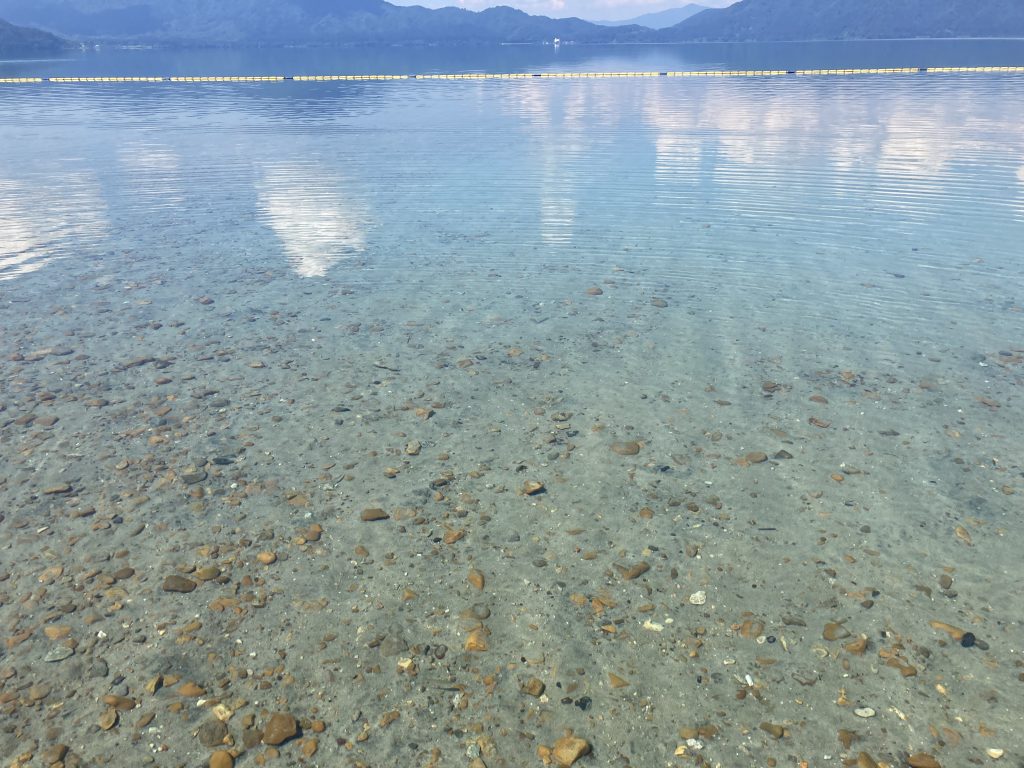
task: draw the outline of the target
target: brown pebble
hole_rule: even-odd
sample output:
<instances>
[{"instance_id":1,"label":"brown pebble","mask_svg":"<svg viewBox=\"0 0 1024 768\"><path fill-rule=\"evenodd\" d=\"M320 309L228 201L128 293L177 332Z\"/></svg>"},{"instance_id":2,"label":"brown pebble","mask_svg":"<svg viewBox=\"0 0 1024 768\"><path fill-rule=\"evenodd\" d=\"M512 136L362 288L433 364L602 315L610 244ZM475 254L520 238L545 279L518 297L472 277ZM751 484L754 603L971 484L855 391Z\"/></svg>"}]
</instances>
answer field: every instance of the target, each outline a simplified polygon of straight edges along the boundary
<instances>
[{"instance_id":1,"label":"brown pebble","mask_svg":"<svg viewBox=\"0 0 1024 768\"><path fill-rule=\"evenodd\" d=\"M624 580L633 580L650 570L650 566L646 561L641 561L629 567L618 565L616 566Z\"/></svg>"},{"instance_id":2,"label":"brown pebble","mask_svg":"<svg viewBox=\"0 0 1024 768\"><path fill-rule=\"evenodd\" d=\"M597 296L603 294L603 290L597 286L593 286L586 289L586 294L592 296Z\"/></svg>"},{"instance_id":3,"label":"brown pebble","mask_svg":"<svg viewBox=\"0 0 1024 768\"><path fill-rule=\"evenodd\" d=\"M117 710L109 707L100 718L98 724L101 729L105 731L111 730L113 728L117 725L119 718Z\"/></svg>"},{"instance_id":4,"label":"brown pebble","mask_svg":"<svg viewBox=\"0 0 1024 768\"><path fill-rule=\"evenodd\" d=\"M362 521L377 521L389 519L390 516L383 509L377 508L371 508L363 510L360 516Z\"/></svg>"},{"instance_id":5,"label":"brown pebble","mask_svg":"<svg viewBox=\"0 0 1024 768\"><path fill-rule=\"evenodd\" d=\"M188 593L196 589L197 584L191 580L182 576L174 574L166 577L162 584L162 588L165 592Z\"/></svg>"},{"instance_id":6,"label":"brown pebble","mask_svg":"<svg viewBox=\"0 0 1024 768\"><path fill-rule=\"evenodd\" d=\"M102 697L102 702L107 705L119 711L129 711L135 708L138 704L136 699L129 697L107 694Z\"/></svg>"},{"instance_id":7,"label":"brown pebble","mask_svg":"<svg viewBox=\"0 0 1024 768\"><path fill-rule=\"evenodd\" d=\"M630 685L629 681L613 673L608 673L609 683L612 688L620 688L627 687Z\"/></svg>"},{"instance_id":8,"label":"brown pebble","mask_svg":"<svg viewBox=\"0 0 1024 768\"><path fill-rule=\"evenodd\" d=\"M193 574L199 581L208 581L217 578L221 572L218 566L205 566L199 569Z\"/></svg>"},{"instance_id":9,"label":"brown pebble","mask_svg":"<svg viewBox=\"0 0 1024 768\"><path fill-rule=\"evenodd\" d=\"M579 758L590 753L591 749L591 745L584 739L571 735L558 739L552 747L551 756L560 768L568 768L574 764Z\"/></svg>"},{"instance_id":10,"label":"brown pebble","mask_svg":"<svg viewBox=\"0 0 1024 768\"><path fill-rule=\"evenodd\" d=\"M763 621L752 619L746 619L738 628L739 635L747 639L754 639L762 635L764 631L765 625Z\"/></svg>"},{"instance_id":11,"label":"brown pebble","mask_svg":"<svg viewBox=\"0 0 1024 768\"><path fill-rule=\"evenodd\" d=\"M866 634L861 634L857 639L844 645L845 650L850 653L858 656L863 655L867 648L868 644L868 638Z\"/></svg>"},{"instance_id":12,"label":"brown pebble","mask_svg":"<svg viewBox=\"0 0 1024 768\"><path fill-rule=\"evenodd\" d=\"M953 583L952 577L947 574L941 574L938 580L939 585L942 589L947 590L951 588Z\"/></svg>"},{"instance_id":13,"label":"brown pebble","mask_svg":"<svg viewBox=\"0 0 1024 768\"><path fill-rule=\"evenodd\" d=\"M449 544L453 544L464 538L466 534L465 530L457 529L449 530L444 534L443 539L444 543Z\"/></svg>"},{"instance_id":14,"label":"brown pebble","mask_svg":"<svg viewBox=\"0 0 1024 768\"><path fill-rule=\"evenodd\" d=\"M831 421L822 419L816 417L812 417L807 420L812 425L824 429L831 426Z\"/></svg>"},{"instance_id":15,"label":"brown pebble","mask_svg":"<svg viewBox=\"0 0 1024 768\"><path fill-rule=\"evenodd\" d=\"M485 578L483 573L477 569L470 569L468 576L468 581L471 586L478 590L483 590L485 582Z\"/></svg>"},{"instance_id":16,"label":"brown pebble","mask_svg":"<svg viewBox=\"0 0 1024 768\"><path fill-rule=\"evenodd\" d=\"M613 442L610 449L615 453L622 456L629 456L638 454L641 447L639 443L634 441L629 441L625 442Z\"/></svg>"},{"instance_id":17,"label":"brown pebble","mask_svg":"<svg viewBox=\"0 0 1024 768\"><path fill-rule=\"evenodd\" d=\"M304 757L308 759L314 756L318 749L318 740L314 738L307 738L302 745L301 751Z\"/></svg>"},{"instance_id":18,"label":"brown pebble","mask_svg":"<svg viewBox=\"0 0 1024 768\"><path fill-rule=\"evenodd\" d=\"M197 697L205 695L205 689L193 682L189 681L180 685L177 689L178 694L185 697Z\"/></svg>"},{"instance_id":19,"label":"brown pebble","mask_svg":"<svg viewBox=\"0 0 1024 768\"><path fill-rule=\"evenodd\" d=\"M300 536L304 541L306 543L320 541L323 533L323 529L321 525L317 523L312 524L303 531Z\"/></svg>"},{"instance_id":20,"label":"brown pebble","mask_svg":"<svg viewBox=\"0 0 1024 768\"><path fill-rule=\"evenodd\" d=\"M43 765L52 766L53 764L62 762L69 751L69 747L63 744L55 744L44 749L40 755Z\"/></svg>"},{"instance_id":21,"label":"brown pebble","mask_svg":"<svg viewBox=\"0 0 1024 768\"><path fill-rule=\"evenodd\" d=\"M545 487L544 483L537 481L526 481L522 488L522 494L524 495L531 496L539 494L545 491Z\"/></svg>"},{"instance_id":22,"label":"brown pebble","mask_svg":"<svg viewBox=\"0 0 1024 768\"><path fill-rule=\"evenodd\" d=\"M865 752L860 752L858 755L856 764L857 768L879 768L878 764L871 755Z\"/></svg>"},{"instance_id":23,"label":"brown pebble","mask_svg":"<svg viewBox=\"0 0 1024 768\"><path fill-rule=\"evenodd\" d=\"M786 731L783 726L766 721L761 723L759 727L775 739L782 739Z\"/></svg>"},{"instance_id":24,"label":"brown pebble","mask_svg":"<svg viewBox=\"0 0 1024 768\"><path fill-rule=\"evenodd\" d=\"M908 765L912 768L941 768L941 764L937 761L935 757L927 753L916 753L907 758Z\"/></svg>"},{"instance_id":25,"label":"brown pebble","mask_svg":"<svg viewBox=\"0 0 1024 768\"><path fill-rule=\"evenodd\" d=\"M534 697L540 697L544 692L546 688L545 684L538 678L534 677L525 683L520 690L521 692Z\"/></svg>"},{"instance_id":26,"label":"brown pebble","mask_svg":"<svg viewBox=\"0 0 1024 768\"><path fill-rule=\"evenodd\" d=\"M966 631L958 627L936 620L929 621L929 623L932 628L947 633L954 641L959 642L961 641Z\"/></svg>"},{"instance_id":27,"label":"brown pebble","mask_svg":"<svg viewBox=\"0 0 1024 768\"><path fill-rule=\"evenodd\" d=\"M969 546L972 546L972 537L969 531L961 525L957 525L954 530L955 536Z\"/></svg>"},{"instance_id":28,"label":"brown pebble","mask_svg":"<svg viewBox=\"0 0 1024 768\"><path fill-rule=\"evenodd\" d=\"M230 752L223 750L218 750L212 754L209 760L209 768L233 768L234 764L234 759Z\"/></svg>"},{"instance_id":29,"label":"brown pebble","mask_svg":"<svg viewBox=\"0 0 1024 768\"><path fill-rule=\"evenodd\" d=\"M752 464L762 463L766 462L768 458L766 453L759 451L746 454L745 460Z\"/></svg>"},{"instance_id":30,"label":"brown pebble","mask_svg":"<svg viewBox=\"0 0 1024 768\"><path fill-rule=\"evenodd\" d=\"M652 297L651 301L651 305L658 308L664 308L668 306L667 300L657 297Z\"/></svg>"},{"instance_id":31,"label":"brown pebble","mask_svg":"<svg viewBox=\"0 0 1024 768\"><path fill-rule=\"evenodd\" d=\"M28 693L30 700L34 702L43 700L48 696L51 691L51 686L45 683L41 683L30 686Z\"/></svg>"},{"instance_id":32,"label":"brown pebble","mask_svg":"<svg viewBox=\"0 0 1024 768\"><path fill-rule=\"evenodd\" d=\"M298 725L294 716L289 713L275 713L270 719L263 731L262 742L268 745L277 746L294 737L298 731Z\"/></svg>"},{"instance_id":33,"label":"brown pebble","mask_svg":"<svg viewBox=\"0 0 1024 768\"><path fill-rule=\"evenodd\" d=\"M67 483L60 483L48 487L43 490L43 493L47 495L57 495L70 493L73 489L71 485Z\"/></svg>"},{"instance_id":34,"label":"brown pebble","mask_svg":"<svg viewBox=\"0 0 1024 768\"><path fill-rule=\"evenodd\" d=\"M44 633L46 637L52 640L56 640L65 638L71 633L71 627L66 625L47 625L44 629Z\"/></svg>"},{"instance_id":35,"label":"brown pebble","mask_svg":"<svg viewBox=\"0 0 1024 768\"><path fill-rule=\"evenodd\" d=\"M823 638L829 641L833 641L845 638L851 635L850 631L843 626L844 622L830 622L825 625L823 632Z\"/></svg>"},{"instance_id":36,"label":"brown pebble","mask_svg":"<svg viewBox=\"0 0 1024 768\"><path fill-rule=\"evenodd\" d=\"M261 564L268 565L274 564L278 558L275 552L268 551L263 551L258 553L256 558Z\"/></svg>"},{"instance_id":37,"label":"brown pebble","mask_svg":"<svg viewBox=\"0 0 1024 768\"><path fill-rule=\"evenodd\" d=\"M486 630L478 628L471 631L467 637L464 646L465 650L471 652L483 652L488 650L489 646L486 637Z\"/></svg>"}]
</instances>

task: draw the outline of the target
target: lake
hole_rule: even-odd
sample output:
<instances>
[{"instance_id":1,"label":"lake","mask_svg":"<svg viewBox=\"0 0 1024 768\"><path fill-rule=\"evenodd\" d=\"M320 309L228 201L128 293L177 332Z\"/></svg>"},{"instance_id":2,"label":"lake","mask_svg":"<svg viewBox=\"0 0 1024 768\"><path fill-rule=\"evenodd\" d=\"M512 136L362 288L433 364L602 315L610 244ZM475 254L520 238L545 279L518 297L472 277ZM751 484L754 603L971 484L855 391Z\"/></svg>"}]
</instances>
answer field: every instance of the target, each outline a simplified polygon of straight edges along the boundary
<instances>
[{"instance_id":1,"label":"lake","mask_svg":"<svg viewBox=\"0 0 1024 768\"><path fill-rule=\"evenodd\" d=\"M893 74L889 75L270 83L0 84L0 678L0 752L29 764L418 766L901 765L920 752L946 767L1022 758L1022 564L1024 321L1024 74ZM464 49L89 50L61 60L0 62L1 77L581 72L1024 65L1024 41L886 41L874 43Z\"/></svg>"}]
</instances>

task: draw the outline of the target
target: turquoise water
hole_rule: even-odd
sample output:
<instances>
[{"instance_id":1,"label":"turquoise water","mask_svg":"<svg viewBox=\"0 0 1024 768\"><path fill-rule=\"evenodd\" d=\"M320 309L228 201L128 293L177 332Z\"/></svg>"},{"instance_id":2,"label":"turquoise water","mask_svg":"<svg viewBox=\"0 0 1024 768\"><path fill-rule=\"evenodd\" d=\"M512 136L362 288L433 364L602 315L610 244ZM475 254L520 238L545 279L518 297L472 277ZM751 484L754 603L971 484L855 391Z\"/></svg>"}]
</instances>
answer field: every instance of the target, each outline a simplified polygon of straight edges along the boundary
<instances>
[{"instance_id":1,"label":"turquoise water","mask_svg":"<svg viewBox=\"0 0 1024 768\"><path fill-rule=\"evenodd\" d=\"M204 765L218 747L248 766L275 747L285 765L542 765L542 752L572 728L592 749L577 765L836 765L864 753L892 766L921 751L949 766L989 760L988 748L1020 761L1021 646L1022 430L1024 179L1024 76L926 75L762 79L0 86L0 614L8 641L0 656L5 756L63 744L86 762ZM1024 42L962 42L814 45L392 51L90 51L66 61L0 63L2 76L303 74L375 72L637 70L1024 64ZM265 732L273 711L294 714L303 732L276 748ZM193 736L219 702L232 711L226 741ZM113 694L138 702L97 728ZM198 587L187 594L165 589L172 573ZM181 698L176 686L191 681L207 692Z\"/></svg>"}]
</instances>

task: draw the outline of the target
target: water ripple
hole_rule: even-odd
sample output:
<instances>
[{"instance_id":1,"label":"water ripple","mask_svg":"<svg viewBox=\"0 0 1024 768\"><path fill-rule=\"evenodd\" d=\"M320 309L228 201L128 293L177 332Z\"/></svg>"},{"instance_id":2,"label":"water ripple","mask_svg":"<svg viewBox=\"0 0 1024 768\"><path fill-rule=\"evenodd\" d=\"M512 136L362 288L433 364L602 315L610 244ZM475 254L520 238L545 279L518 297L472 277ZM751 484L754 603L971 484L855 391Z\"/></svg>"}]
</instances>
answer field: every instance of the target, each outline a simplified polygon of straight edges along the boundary
<instances>
[{"instance_id":1,"label":"water ripple","mask_svg":"<svg viewBox=\"0 0 1024 768\"><path fill-rule=\"evenodd\" d=\"M638 284L713 294L726 284L746 298L751 318L770 315L775 298L820 312L824 296L840 294L866 316L896 319L921 304L954 307L973 300L969 292L949 290L950 277L974 256L1008 263L1024 217L1024 77L878 77L843 80L629 81L303 84L285 91L276 85L73 87L0 92L0 105L10 118L0 130L0 207L4 212L3 278L10 280L59 261L67 271L101 253L137 253L156 260L163 252L195 265L217 261L226 275L235 263L286 264L299 277L324 278L399 280L409 264L446 271L459 264L461 280L486 286L494 270L567 269L588 281L614 265L634 269ZM557 295L559 280L532 284L537 293ZM916 275L898 285L884 279L890 272Z\"/></svg>"}]
</instances>

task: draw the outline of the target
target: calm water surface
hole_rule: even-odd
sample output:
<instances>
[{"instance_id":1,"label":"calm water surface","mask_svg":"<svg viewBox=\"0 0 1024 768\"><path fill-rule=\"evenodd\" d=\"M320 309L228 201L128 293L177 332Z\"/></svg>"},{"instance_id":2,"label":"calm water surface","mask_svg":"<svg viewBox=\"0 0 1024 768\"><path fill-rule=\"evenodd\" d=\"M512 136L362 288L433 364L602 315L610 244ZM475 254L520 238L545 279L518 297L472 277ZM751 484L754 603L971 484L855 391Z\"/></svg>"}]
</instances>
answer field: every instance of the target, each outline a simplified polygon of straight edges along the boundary
<instances>
[{"instance_id":1,"label":"calm water surface","mask_svg":"<svg viewBox=\"0 0 1024 768\"><path fill-rule=\"evenodd\" d=\"M770 79L0 86L0 615L9 640L2 655L3 755L64 744L85 763L201 765L224 744L244 766L265 752L272 712L294 714L303 732L279 747L285 765L538 765L569 728L590 745L581 765L836 765L864 753L894 765L921 751L949 766L989 760L987 748L1021 761L1021 593L1024 313L1024 76L917 75ZM1022 41L406 51L98 51L55 62L0 62L0 76L178 75L1022 65ZM232 711L227 742L193 737L218 701ZM113 694L140 702L96 728ZM175 710L179 682L194 682L207 692ZM197 588L179 593L169 575Z\"/></svg>"}]
</instances>

